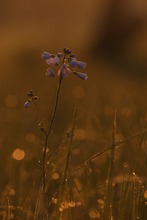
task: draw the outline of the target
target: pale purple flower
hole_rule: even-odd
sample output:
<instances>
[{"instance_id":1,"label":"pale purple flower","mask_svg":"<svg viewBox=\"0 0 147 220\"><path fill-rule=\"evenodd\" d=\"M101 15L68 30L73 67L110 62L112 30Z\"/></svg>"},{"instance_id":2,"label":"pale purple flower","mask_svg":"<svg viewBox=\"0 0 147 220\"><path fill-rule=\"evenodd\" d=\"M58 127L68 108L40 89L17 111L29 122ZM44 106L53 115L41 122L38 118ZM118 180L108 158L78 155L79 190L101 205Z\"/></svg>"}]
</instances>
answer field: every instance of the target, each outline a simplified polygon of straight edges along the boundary
<instances>
[{"instance_id":1,"label":"pale purple flower","mask_svg":"<svg viewBox=\"0 0 147 220\"><path fill-rule=\"evenodd\" d=\"M65 54L69 54L68 55L72 53L72 51L68 48L64 48L63 50Z\"/></svg>"},{"instance_id":2,"label":"pale purple flower","mask_svg":"<svg viewBox=\"0 0 147 220\"><path fill-rule=\"evenodd\" d=\"M59 58L60 58L64 55L62 53L58 53L57 56Z\"/></svg>"},{"instance_id":3,"label":"pale purple flower","mask_svg":"<svg viewBox=\"0 0 147 220\"><path fill-rule=\"evenodd\" d=\"M43 52L42 54L42 58L47 60L47 59L51 58L52 54L50 54L47 52Z\"/></svg>"},{"instance_id":4,"label":"pale purple flower","mask_svg":"<svg viewBox=\"0 0 147 220\"><path fill-rule=\"evenodd\" d=\"M52 69L48 68L46 74L47 77L54 77L55 75Z\"/></svg>"},{"instance_id":5,"label":"pale purple flower","mask_svg":"<svg viewBox=\"0 0 147 220\"><path fill-rule=\"evenodd\" d=\"M31 101L29 100L26 102L25 102L24 106L25 108L29 108L31 105Z\"/></svg>"},{"instance_id":6,"label":"pale purple flower","mask_svg":"<svg viewBox=\"0 0 147 220\"><path fill-rule=\"evenodd\" d=\"M53 67L57 66L59 63L59 59L56 55L55 57L52 57L48 59L46 59L47 64L48 64Z\"/></svg>"},{"instance_id":7,"label":"pale purple flower","mask_svg":"<svg viewBox=\"0 0 147 220\"><path fill-rule=\"evenodd\" d=\"M86 63L81 61L78 61L77 63L77 67L81 69L84 69L86 67Z\"/></svg>"},{"instance_id":8,"label":"pale purple flower","mask_svg":"<svg viewBox=\"0 0 147 220\"><path fill-rule=\"evenodd\" d=\"M67 77L70 73L71 72L69 68L68 68L66 64L62 64L61 68L59 69L58 73L59 77L61 73L62 74L62 78L63 78Z\"/></svg>"},{"instance_id":9,"label":"pale purple flower","mask_svg":"<svg viewBox=\"0 0 147 220\"><path fill-rule=\"evenodd\" d=\"M88 78L86 74L84 73L79 72L75 72L73 71L77 69L75 68L83 69L86 67L86 63L81 61L78 61L75 54L72 54L72 51L68 48L64 48L63 51L63 53L60 52L55 55L54 54L50 54L47 52L43 52L42 57L47 61L45 62L49 65L49 69L48 67L46 74L48 77L54 77L55 75L54 71L53 71L55 67L60 66L58 69L58 75L60 78L60 80L66 77L72 72L77 75L77 76L83 80L85 80ZM71 71L70 69L71 67Z\"/></svg>"},{"instance_id":10,"label":"pale purple flower","mask_svg":"<svg viewBox=\"0 0 147 220\"><path fill-rule=\"evenodd\" d=\"M69 61L69 65L74 68L76 68L78 63L79 62L75 59L77 58L73 58Z\"/></svg>"},{"instance_id":11,"label":"pale purple flower","mask_svg":"<svg viewBox=\"0 0 147 220\"><path fill-rule=\"evenodd\" d=\"M87 74L79 72L72 72L77 75L80 79L85 80L88 78Z\"/></svg>"}]
</instances>

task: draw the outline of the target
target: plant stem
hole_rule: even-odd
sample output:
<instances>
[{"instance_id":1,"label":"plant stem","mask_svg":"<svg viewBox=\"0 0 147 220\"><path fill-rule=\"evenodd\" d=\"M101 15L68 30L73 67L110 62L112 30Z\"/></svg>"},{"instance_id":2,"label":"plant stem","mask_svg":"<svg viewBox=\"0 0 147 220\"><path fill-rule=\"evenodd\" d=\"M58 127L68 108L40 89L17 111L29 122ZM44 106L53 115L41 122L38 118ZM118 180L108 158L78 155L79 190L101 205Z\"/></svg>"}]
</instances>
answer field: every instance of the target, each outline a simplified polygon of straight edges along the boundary
<instances>
[{"instance_id":1,"label":"plant stem","mask_svg":"<svg viewBox=\"0 0 147 220\"><path fill-rule=\"evenodd\" d=\"M88 163L100 156L104 154L105 153L106 153L112 149L114 149L119 146L128 142L129 142L137 137L139 137L139 136L144 134L147 133L147 130L145 130L140 132L139 132L132 136L132 137L124 139L124 140L117 142L114 143L116 144L111 144L110 146L95 154L91 157L85 161L85 162L80 165L79 166L79 167L75 169L75 173L79 171L77 170L79 170Z\"/></svg>"},{"instance_id":2,"label":"plant stem","mask_svg":"<svg viewBox=\"0 0 147 220\"><path fill-rule=\"evenodd\" d=\"M67 173L69 164L69 160L70 156L71 148L72 143L74 134L75 124L77 113L77 107L75 107L75 110L73 119L73 123L71 132L70 137L70 141L67 154L66 162L63 178L63 183L61 184L64 184L67 178Z\"/></svg>"},{"instance_id":3,"label":"plant stem","mask_svg":"<svg viewBox=\"0 0 147 220\"><path fill-rule=\"evenodd\" d=\"M40 210L40 205L42 201L44 204L44 209L46 212L46 207L47 203L45 195L46 177L47 170L46 167L46 158L47 148L49 137L51 133L52 129L56 114L57 110L57 108L59 100L59 96L61 87L62 79L62 72L61 70L60 75L58 81L57 89L56 92L55 101L54 105L51 119L49 123L49 127L44 129L42 126L41 130L44 132L45 136L43 151L42 162L42 178L40 188L36 205L35 210L35 218L33 219L37 220L37 216ZM38 109L34 100L35 99L32 99L34 104L37 115L39 122L41 122L41 117L40 117ZM64 54L61 65L61 67L64 63L66 58L66 54ZM44 212L43 216L45 217L46 214ZM51 155L50 153L49 158L51 158L52 154Z\"/></svg>"},{"instance_id":4,"label":"plant stem","mask_svg":"<svg viewBox=\"0 0 147 220\"><path fill-rule=\"evenodd\" d=\"M58 202L58 206L60 206L60 202L62 201L64 193L65 193L65 184L67 184L67 175L69 164L69 162L71 150L72 143L74 135L75 125L77 114L77 107L75 107L75 109L73 119L72 128L70 134L69 133L70 140L69 144L66 158L66 162L63 174L63 178L61 183L59 193L59 197L60 197ZM59 218L60 219L62 213L60 213ZM58 220L58 215L57 218Z\"/></svg>"},{"instance_id":5,"label":"plant stem","mask_svg":"<svg viewBox=\"0 0 147 220\"><path fill-rule=\"evenodd\" d=\"M62 81L62 72L61 72L59 77L57 90L56 92L55 103L53 109L53 111L51 119L48 130L45 135L44 149L43 154L42 164L43 170L42 169L43 175L43 188L45 188L46 180L46 173L45 175L46 171L46 151L48 143L48 140L51 133L52 129L56 114L57 110L58 103L59 99L60 90ZM65 62L66 55L64 55L62 62L61 66L63 63L64 65L64 60Z\"/></svg>"}]
</instances>

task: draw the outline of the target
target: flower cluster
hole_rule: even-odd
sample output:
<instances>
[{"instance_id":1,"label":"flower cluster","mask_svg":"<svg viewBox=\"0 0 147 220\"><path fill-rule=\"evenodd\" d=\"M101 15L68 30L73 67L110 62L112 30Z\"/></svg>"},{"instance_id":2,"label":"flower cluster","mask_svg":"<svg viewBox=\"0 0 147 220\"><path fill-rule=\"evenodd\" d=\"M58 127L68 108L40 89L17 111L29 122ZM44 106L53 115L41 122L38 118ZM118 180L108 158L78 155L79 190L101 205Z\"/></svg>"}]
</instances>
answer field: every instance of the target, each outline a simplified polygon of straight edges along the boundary
<instances>
[{"instance_id":1,"label":"flower cluster","mask_svg":"<svg viewBox=\"0 0 147 220\"><path fill-rule=\"evenodd\" d=\"M36 99L37 100L39 97L35 95L34 94L33 90L30 90L27 94L29 98L25 103L24 106L25 108L29 108L31 105L32 100L34 103Z\"/></svg>"},{"instance_id":2,"label":"flower cluster","mask_svg":"<svg viewBox=\"0 0 147 220\"><path fill-rule=\"evenodd\" d=\"M64 48L63 51L63 53L60 52L55 55L56 54L51 54L47 52L43 52L42 57L42 58L46 60L46 62L49 66L49 67L46 72L46 76L49 77L55 77L55 68L59 67L58 72L58 76L62 79L66 77L71 73L72 73L78 76L80 79L85 80L88 78L87 75L87 74L80 72L77 71L77 69L83 69L86 67L86 63L81 61L78 61L75 54L72 54L72 51L68 48Z\"/></svg>"},{"instance_id":3,"label":"flower cluster","mask_svg":"<svg viewBox=\"0 0 147 220\"><path fill-rule=\"evenodd\" d=\"M51 54L47 52L43 52L42 54L42 58L46 60L46 62L49 66L49 67L46 72L46 76L49 77L55 77L55 69L58 68L57 74L60 78L58 79L62 80L62 79L67 77L70 73L72 73L79 77L80 79L84 80L88 79L87 74L80 72L77 71L77 69L83 69L86 67L86 63L81 61L79 61L76 59L76 55L72 53L72 51L68 48L64 48L62 53L60 52L55 55L56 54ZM25 102L24 106L25 108L29 108L30 107L32 102L35 104L35 102L38 98L38 96L35 96L33 90L29 91L27 95L28 95L29 99Z\"/></svg>"}]
</instances>

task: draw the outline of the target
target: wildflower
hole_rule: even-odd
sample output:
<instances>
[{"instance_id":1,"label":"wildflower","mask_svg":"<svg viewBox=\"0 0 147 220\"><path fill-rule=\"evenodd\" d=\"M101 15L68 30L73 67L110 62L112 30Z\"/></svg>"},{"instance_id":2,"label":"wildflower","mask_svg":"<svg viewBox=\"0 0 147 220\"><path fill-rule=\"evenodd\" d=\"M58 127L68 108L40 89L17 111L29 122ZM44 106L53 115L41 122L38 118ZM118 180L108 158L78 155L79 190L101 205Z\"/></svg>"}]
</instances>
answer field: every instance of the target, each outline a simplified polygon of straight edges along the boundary
<instances>
[{"instance_id":1,"label":"wildflower","mask_svg":"<svg viewBox=\"0 0 147 220\"><path fill-rule=\"evenodd\" d=\"M48 68L46 74L47 77L54 77L55 75L52 69Z\"/></svg>"},{"instance_id":2,"label":"wildflower","mask_svg":"<svg viewBox=\"0 0 147 220\"><path fill-rule=\"evenodd\" d=\"M65 48L63 49L64 53L68 55L72 53L72 52L69 48Z\"/></svg>"},{"instance_id":3,"label":"wildflower","mask_svg":"<svg viewBox=\"0 0 147 220\"><path fill-rule=\"evenodd\" d=\"M84 69L86 67L86 63L81 61L77 62L77 67L81 69Z\"/></svg>"},{"instance_id":4,"label":"wildflower","mask_svg":"<svg viewBox=\"0 0 147 220\"><path fill-rule=\"evenodd\" d=\"M80 79L85 80L88 78L87 74L79 72L72 72L77 75Z\"/></svg>"},{"instance_id":5,"label":"wildflower","mask_svg":"<svg viewBox=\"0 0 147 220\"><path fill-rule=\"evenodd\" d=\"M47 52L43 52L42 57L42 58L46 60L46 63L50 66L47 70L46 75L49 77L54 77L55 75L53 68L58 66L60 61L61 65L58 71L58 76L62 79L68 76L72 70L70 70L70 68L77 69L75 68L83 69L86 67L86 63L81 61L78 61L75 54L72 54L72 51L68 48L64 48L63 50L64 54L60 53L62 52L57 53L57 55L51 54ZM77 72L72 72L75 74L80 78L83 80L85 80L88 78L86 74L85 73Z\"/></svg>"},{"instance_id":6,"label":"wildflower","mask_svg":"<svg viewBox=\"0 0 147 220\"><path fill-rule=\"evenodd\" d=\"M58 74L60 77L60 74L62 79L66 77L70 74L71 71L70 70L67 66L66 64L62 64L61 69L59 69ZM61 76L61 74L62 74L62 75Z\"/></svg>"},{"instance_id":7,"label":"wildflower","mask_svg":"<svg viewBox=\"0 0 147 220\"><path fill-rule=\"evenodd\" d=\"M76 58L72 58L69 62L69 65L74 68L76 68L78 64L78 60L77 62Z\"/></svg>"},{"instance_id":8,"label":"wildflower","mask_svg":"<svg viewBox=\"0 0 147 220\"><path fill-rule=\"evenodd\" d=\"M33 90L31 90L26 94L30 97L33 97L34 93Z\"/></svg>"},{"instance_id":9,"label":"wildflower","mask_svg":"<svg viewBox=\"0 0 147 220\"><path fill-rule=\"evenodd\" d=\"M44 59L48 59L52 57L52 54L50 54L47 52L43 52L42 55L43 60Z\"/></svg>"},{"instance_id":10,"label":"wildflower","mask_svg":"<svg viewBox=\"0 0 147 220\"><path fill-rule=\"evenodd\" d=\"M59 62L59 57L55 56L53 57L48 58L50 59L46 59L47 64L48 64L53 67L58 66Z\"/></svg>"},{"instance_id":11,"label":"wildflower","mask_svg":"<svg viewBox=\"0 0 147 220\"><path fill-rule=\"evenodd\" d=\"M29 100L26 102L25 102L24 106L25 108L29 108L31 105L31 101Z\"/></svg>"},{"instance_id":12,"label":"wildflower","mask_svg":"<svg viewBox=\"0 0 147 220\"><path fill-rule=\"evenodd\" d=\"M57 56L59 58L60 58L64 55L62 53L58 53Z\"/></svg>"}]
</instances>

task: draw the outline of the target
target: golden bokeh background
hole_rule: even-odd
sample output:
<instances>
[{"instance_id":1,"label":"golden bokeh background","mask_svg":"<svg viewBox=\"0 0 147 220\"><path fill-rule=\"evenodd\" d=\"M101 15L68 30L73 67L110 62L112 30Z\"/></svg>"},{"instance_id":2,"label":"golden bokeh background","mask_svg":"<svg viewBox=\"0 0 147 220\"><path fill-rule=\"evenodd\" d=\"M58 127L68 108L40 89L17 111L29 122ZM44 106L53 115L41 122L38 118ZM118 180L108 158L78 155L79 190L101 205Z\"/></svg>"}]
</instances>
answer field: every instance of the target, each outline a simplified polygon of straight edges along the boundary
<instances>
[{"instance_id":1,"label":"golden bokeh background","mask_svg":"<svg viewBox=\"0 0 147 220\"><path fill-rule=\"evenodd\" d=\"M85 82L72 75L65 79L62 86L56 120L55 119L54 130L49 145L52 150L67 141L66 132L71 126L74 108L77 104L78 110L74 147L72 151L72 163L73 167L82 163L96 153L109 145L111 141L114 107L116 107L117 113L117 134L118 141L131 136L142 130L146 122L147 116L147 18L147 0L84 0L47 0L39 1L33 0L5 0L1 0L0 7L0 193L0 206L5 205L8 192L14 188L15 194L11 202L15 205L25 207L27 213L29 200L32 195L31 189L34 184L38 183L40 173L36 172L37 162L41 160L43 137L37 125L37 120L33 106L29 109L24 109L24 104L27 99L27 93L31 88L39 98L38 104L42 117L46 124L51 116L54 100L57 80L46 78L45 72L48 67L41 57L42 51L47 51L51 53L61 52L64 47L69 47L77 55L78 59L86 62L87 66L84 72L88 74L88 78ZM128 161L133 167L135 158L138 154L138 148L134 149L134 145L130 145L128 151L123 150L116 155L119 161L118 166L121 166L121 162ZM101 164L105 167L106 157L99 159L101 160L94 164L95 174L100 176L101 183L108 173L100 171ZM139 172L142 167L141 158L145 159L146 148L144 140L142 151L136 160L137 160L139 168L134 167ZM116 176L120 170L117 167ZM26 198L26 192L31 194ZM94 184L97 185L97 177ZM33 185L29 185L31 179Z\"/></svg>"}]
</instances>

